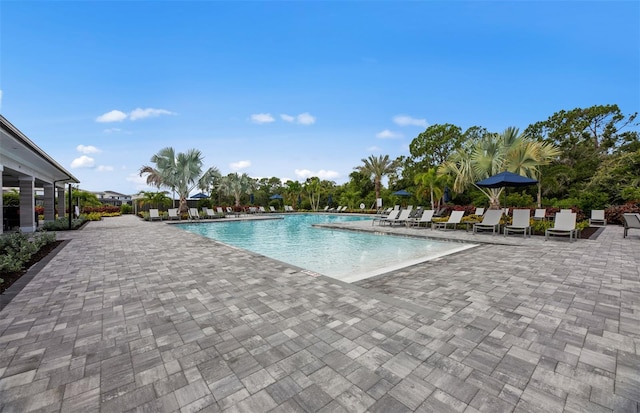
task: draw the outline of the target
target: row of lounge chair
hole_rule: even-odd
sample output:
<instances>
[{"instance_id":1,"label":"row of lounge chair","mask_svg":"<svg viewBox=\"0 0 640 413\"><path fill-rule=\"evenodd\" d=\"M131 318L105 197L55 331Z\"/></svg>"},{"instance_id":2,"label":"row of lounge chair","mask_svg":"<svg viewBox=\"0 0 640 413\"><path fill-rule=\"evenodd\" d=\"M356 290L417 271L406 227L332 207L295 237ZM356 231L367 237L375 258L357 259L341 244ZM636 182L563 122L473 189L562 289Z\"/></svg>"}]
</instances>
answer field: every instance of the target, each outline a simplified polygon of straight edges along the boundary
<instances>
[{"instance_id":1,"label":"row of lounge chair","mask_svg":"<svg viewBox=\"0 0 640 413\"><path fill-rule=\"evenodd\" d=\"M202 207L202 213L199 213L198 208L189 208L188 213L189 220L206 219L211 219L229 216L236 216L240 215L240 212L236 212L232 207L227 207L223 209L222 207L210 208ZM172 208L167 210L166 220L180 220L181 218L177 208ZM158 209L151 208L153 209L149 209L149 220L151 221L163 219ZM264 207L260 206L258 207L250 207L244 212L252 214L267 213L267 211ZM273 206L269 206L269 212L273 213L277 212ZM286 205L284 210L287 212L293 212L293 209L288 210Z\"/></svg>"},{"instance_id":2,"label":"row of lounge chair","mask_svg":"<svg viewBox=\"0 0 640 413\"><path fill-rule=\"evenodd\" d=\"M387 225L403 224L411 226L431 223L431 229L453 229L462 222L464 211L452 211L447 221L433 222L434 210L423 210L420 215L411 216L412 208L402 209L394 209L386 216L374 218L372 224ZM568 235L571 242L579 237L579 231L576 227L576 213L572 212L562 211L555 215L553 227L549 228L545 231L545 239L555 235ZM526 209L513 209L512 223L504 226L503 230L504 236L512 234L522 234L524 238L531 237L530 210ZM476 211L476 215L482 215L482 222L468 223L468 225L473 224L473 234L483 231L491 231L493 235L500 234L500 222L506 210L500 210Z\"/></svg>"}]
</instances>

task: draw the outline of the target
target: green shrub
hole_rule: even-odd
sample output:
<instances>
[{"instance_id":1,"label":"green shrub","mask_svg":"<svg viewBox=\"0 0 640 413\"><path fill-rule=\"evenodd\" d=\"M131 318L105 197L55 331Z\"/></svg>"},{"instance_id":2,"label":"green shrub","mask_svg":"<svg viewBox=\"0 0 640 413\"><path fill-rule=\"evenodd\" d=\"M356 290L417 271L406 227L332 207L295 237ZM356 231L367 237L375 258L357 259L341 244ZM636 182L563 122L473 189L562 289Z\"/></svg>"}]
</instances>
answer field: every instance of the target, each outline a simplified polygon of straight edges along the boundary
<instances>
[{"instance_id":1,"label":"green shrub","mask_svg":"<svg viewBox=\"0 0 640 413\"><path fill-rule=\"evenodd\" d=\"M43 224L42 229L46 231L62 231L69 230L69 222L68 217L61 217L54 221L48 221ZM71 229L73 230L77 229L84 224L86 221L82 216L77 219L73 219L72 222Z\"/></svg>"},{"instance_id":2,"label":"green shrub","mask_svg":"<svg viewBox=\"0 0 640 413\"><path fill-rule=\"evenodd\" d=\"M120 207L120 213L124 215L125 214L131 214L133 211L133 209L131 205L127 204L122 204Z\"/></svg>"},{"instance_id":3,"label":"green shrub","mask_svg":"<svg viewBox=\"0 0 640 413\"><path fill-rule=\"evenodd\" d=\"M90 221L100 221L102 218L102 214L98 212L92 212L90 213L81 215L87 220Z\"/></svg>"},{"instance_id":4,"label":"green shrub","mask_svg":"<svg viewBox=\"0 0 640 413\"><path fill-rule=\"evenodd\" d=\"M56 237L55 233L42 233L34 234L31 238L24 234L19 233L0 235L0 274L23 270L25 264L30 260L32 256L44 246L55 241Z\"/></svg>"}]
</instances>

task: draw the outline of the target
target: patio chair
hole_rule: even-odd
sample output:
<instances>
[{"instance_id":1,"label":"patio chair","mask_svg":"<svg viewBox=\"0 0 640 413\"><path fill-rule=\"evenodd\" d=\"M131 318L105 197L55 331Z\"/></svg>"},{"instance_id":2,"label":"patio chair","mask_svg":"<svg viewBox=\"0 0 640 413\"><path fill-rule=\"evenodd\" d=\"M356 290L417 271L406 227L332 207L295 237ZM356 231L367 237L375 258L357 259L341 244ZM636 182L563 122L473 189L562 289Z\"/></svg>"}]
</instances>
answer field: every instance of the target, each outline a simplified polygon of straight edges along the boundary
<instances>
[{"instance_id":1,"label":"patio chair","mask_svg":"<svg viewBox=\"0 0 640 413\"><path fill-rule=\"evenodd\" d=\"M446 207L441 207L434 212L434 217L442 217L446 211Z\"/></svg>"},{"instance_id":2,"label":"patio chair","mask_svg":"<svg viewBox=\"0 0 640 413\"><path fill-rule=\"evenodd\" d=\"M602 225L606 225L606 220L604 210L592 210L591 213L591 217L589 220L589 225L595 224Z\"/></svg>"},{"instance_id":3,"label":"patio chair","mask_svg":"<svg viewBox=\"0 0 640 413\"><path fill-rule=\"evenodd\" d=\"M178 213L178 209L176 208L171 208L173 209L168 209L168 218L169 220L173 220L178 219L176 220L181 220L181 218L179 214Z\"/></svg>"},{"instance_id":4,"label":"patio chair","mask_svg":"<svg viewBox=\"0 0 640 413\"><path fill-rule=\"evenodd\" d=\"M374 225L376 221L377 221L379 225L383 225L383 223L395 219L399 216L400 212L400 210L393 209L387 216L385 216L378 218L374 218L372 221L372 226Z\"/></svg>"},{"instance_id":5,"label":"patio chair","mask_svg":"<svg viewBox=\"0 0 640 413\"><path fill-rule=\"evenodd\" d=\"M480 207L475 209L474 215L481 216L483 216L486 208Z\"/></svg>"},{"instance_id":6,"label":"patio chair","mask_svg":"<svg viewBox=\"0 0 640 413\"><path fill-rule=\"evenodd\" d=\"M571 243L574 239L577 239L578 233L576 226L576 213L570 212L560 212L555 215L554 222L554 227L546 229L545 234L545 240L549 240L548 239L550 235L569 235L569 240Z\"/></svg>"},{"instance_id":7,"label":"patio chair","mask_svg":"<svg viewBox=\"0 0 640 413\"><path fill-rule=\"evenodd\" d=\"M197 208L189 208L189 212L188 210L190 220L199 220L200 218Z\"/></svg>"},{"instance_id":8,"label":"patio chair","mask_svg":"<svg viewBox=\"0 0 640 413\"><path fill-rule=\"evenodd\" d=\"M266 213L266 211L264 207L263 206L259 206L258 210L260 214L261 213Z\"/></svg>"},{"instance_id":9,"label":"patio chair","mask_svg":"<svg viewBox=\"0 0 640 413\"><path fill-rule=\"evenodd\" d=\"M493 235L499 233L500 225L500 220L502 217L503 210L492 210L490 209L484 214L482 222L477 223L473 224L473 232L474 234L481 230L492 230Z\"/></svg>"},{"instance_id":10,"label":"patio chair","mask_svg":"<svg viewBox=\"0 0 640 413\"><path fill-rule=\"evenodd\" d=\"M159 214L159 210L157 209L149 209L149 221L157 220L161 220L162 219L160 215Z\"/></svg>"},{"instance_id":11,"label":"patio chair","mask_svg":"<svg viewBox=\"0 0 640 413\"><path fill-rule=\"evenodd\" d=\"M544 208L540 208L542 209L536 209L534 214L533 219L536 221L544 221L546 218L546 209Z\"/></svg>"},{"instance_id":12,"label":"patio chair","mask_svg":"<svg viewBox=\"0 0 640 413\"><path fill-rule=\"evenodd\" d=\"M418 217L411 219L412 218L409 219L405 222L406 226L416 226L420 227L422 225L420 224L425 224L425 228L430 222L431 224L433 217L435 211L431 210L424 210L419 218Z\"/></svg>"},{"instance_id":13,"label":"patio chair","mask_svg":"<svg viewBox=\"0 0 640 413\"><path fill-rule=\"evenodd\" d=\"M212 219L217 217L217 215L213 208L204 208L205 216L205 218Z\"/></svg>"},{"instance_id":14,"label":"patio chair","mask_svg":"<svg viewBox=\"0 0 640 413\"><path fill-rule=\"evenodd\" d=\"M410 209L402 209L395 219L388 219L383 221L384 223L388 223L390 225L398 224L402 224L406 223L409 218L411 211Z\"/></svg>"},{"instance_id":15,"label":"patio chair","mask_svg":"<svg viewBox=\"0 0 640 413\"><path fill-rule=\"evenodd\" d=\"M570 209L562 209L558 212L563 213L569 213L573 212L572 209L568 208Z\"/></svg>"},{"instance_id":16,"label":"patio chair","mask_svg":"<svg viewBox=\"0 0 640 413\"><path fill-rule=\"evenodd\" d=\"M628 234L629 229L640 229L640 214L636 213L625 213L624 215L623 213L624 227L624 232L623 237L626 238Z\"/></svg>"},{"instance_id":17,"label":"patio chair","mask_svg":"<svg viewBox=\"0 0 640 413\"><path fill-rule=\"evenodd\" d=\"M447 229L448 225L452 225L452 229L455 229L456 225L460 223L462 218L464 214L464 211L452 211L447 222L432 222L432 229Z\"/></svg>"},{"instance_id":18,"label":"patio chair","mask_svg":"<svg viewBox=\"0 0 640 413\"><path fill-rule=\"evenodd\" d=\"M512 224L504 226L504 234L505 238L509 233L518 233L522 232L525 238L531 236L530 215L530 209L514 209L513 213L513 217Z\"/></svg>"},{"instance_id":19,"label":"patio chair","mask_svg":"<svg viewBox=\"0 0 640 413\"><path fill-rule=\"evenodd\" d=\"M271 213L273 213L277 212L273 206L269 206L269 209Z\"/></svg>"}]
</instances>

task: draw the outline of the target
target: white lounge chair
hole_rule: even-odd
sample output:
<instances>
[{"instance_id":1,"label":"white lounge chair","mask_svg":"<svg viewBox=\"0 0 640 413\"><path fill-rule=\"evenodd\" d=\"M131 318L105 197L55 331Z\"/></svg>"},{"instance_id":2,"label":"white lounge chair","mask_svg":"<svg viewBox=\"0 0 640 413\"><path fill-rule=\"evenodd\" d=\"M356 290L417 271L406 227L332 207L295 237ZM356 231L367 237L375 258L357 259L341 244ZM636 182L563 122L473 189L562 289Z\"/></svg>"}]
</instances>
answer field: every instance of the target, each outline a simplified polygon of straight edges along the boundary
<instances>
[{"instance_id":1,"label":"white lounge chair","mask_svg":"<svg viewBox=\"0 0 640 413\"><path fill-rule=\"evenodd\" d=\"M546 218L546 209L544 208L540 208L542 209L536 209L534 214L533 219L536 221L544 221Z\"/></svg>"},{"instance_id":2,"label":"white lounge chair","mask_svg":"<svg viewBox=\"0 0 640 413\"><path fill-rule=\"evenodd\" d=\"M162 219L160 215L159 214L159 210L157 209L149 209L149 221L157 220L161 220Z\"/></svg>"},{"instance_id":3,"label":"white lounge chair","mask_svg":"<svg viewBox=\"0 0 640 413\"><path fill-rule=\"evenodd\" d=\"M405 209L401 210L399 215L394 219L392 219L384 220L384 223L388 223L389 225L400 224L404 224L409 218L411 211L410 209Z\"/></svg>"},{"instance_id":4,"label":"white lounge chair","mask_svg":"<svg viewBox=\"0 0 640 413\"><path fill-rule=\"evenodd\" d=\"M273 206L269 206L269 209L271 213L273 213L277 212Z\"/></svg>"},{"instance_id":5,"label":"white lounge chair","mask_svg":"<svg viewBox=\"0 0 640 413\"><path fill-rule=\"evenodd\" d=\"M591 218L589 219L589 223L590 225L595 224L602 225L606 225L605 211L603 210L592 210L591 213Z\"/></svg>"},{"instance_id":6,"label":"white lounge chair","mask_svg":"<svg viewBox=\"0 0 640 413\"><path fill-rule=\"evenodd\" d=\"M506 236L510 233L523 233L523 237L531 236L530 215L530 209L513 209L513 217L512 224L504 226L504 236Z\"/></svg>"},{"instance_id":7,"label":"white lounge chair","mask_svg":"<svg viewBox=\"0 0 640 413\"><path fill-rule=\"evenodd\" d=\"M432 222L432 229L447 229L448 225L452 225L452 229L455 229L456 225L460 223L462 218L464 214L464 211L452 211L447 222Z\"/></svg>"},{"instance_id":8,"label":"white lounge chair","mask_svg":"<svg viewBox=\"0 0 640 413\"><path fill-rule=\"evenodd\" d=\"M407 226L418 226L418 228L421 224L425 224L425 228L430 222L431 224L435 210L424 210L419 218L415 218L407 220L406 223Z\"/></svg>"},{"instance_id":9,"label":"white lounge chair","mask_svg":"<svg viewBox=\"0 0 640 413\"><path fill-rule=\"evenodd\" d=\"M492 210L490 209L484 214L482 222L476 223L473 226L473 232L474 234L480 230L492 230L493 235L499 232L500 224L500 220L502 217L503 210Z\"/></svg>"},{"instance_id":10,"label":"white lounge chair","mask_svg":"<svg viewBox=\"0 0 640 413\"><path fill-rule=\"evenodd\" d=\"M372 221L372 226L377 221L379 225L383 225L385 223L397 218L400 214L400 210L395 210L394 208L386 217L376 218Z\"/></svg>"},{"instance_id":11,"label":"white lounge chair","mask_svg":"<svg viewBox=\"0 0 640 413\"><path fill-rule=\"evenodd\" d=\"M197 208L189 208L189 219L194 220L199 220L200 218Z\"/></svg>"},{"instance_id":12,"label":"white lounge chair","mask_svg":"<svg viewBox=\"0 0 640 413\"><path fill-rule=\"evenodd\" d=\"M625 213L624 215L623 213L624 227L624 232L623 237L626 238L628 234L629 229L640 229L640 214L636 213Z\"/></svg>"},{"instance_id":13,"label":"white lounge chair","mask_svg":"<svg viewBox=\"0 0 640 413\"><path fill-rule=\"evenodd\" d=\"M558 212L563 213L569 213L573 212L572 209L562 209Z\"/></svg>"},{"instance_id":14,"label":"white lounge chair","mask_svg":"<svg viewBox=\"0 0 640 413\"><path fill-rule=\"evenodd\" d=\"M560 212L555 215L554 226L545 230L545 240L549 240L548 239L550 235L569 235L570 242L577 238L578 234L576 227L576 213L570 212Z\"/></svg>"},{"instance_id":15,"label":"white lounge chair","mask_svg":"<svg viewBox=\"0 0 640 413\"><path fill-rule=\"evenodd\" d=\"M209 219L217 218L216 217L217 215L213 208L204 208L205 210L205 217Z\"/></svg>"},{"instance_id":16,"label":"white lounge chair","mask_svg":"<svg viewBox=\"0 0 640 413\"><path fill-rule=\"evenodd\" d=\"M178 213L178 209L176 208L171 208L173 209L168 209L168 218L169 220L173 220L178 219L176 220L181 220L181 218L179 214Z\"/></svg>"},{"instance_id":17,"label":"white lounge chair","mask_svg":"<svg viewBox=\"0 0 640 413\"><path fill-rule=\"evenodd\" d=\"M266 211L264 207L263 206L259 206L259 213L266 213Z\"/></svg>"},{"instance_id":18,"label":"white lounge chair","mask_svg":"<svg viewBox=\"0 0 640 413\"><path fill-rule=\"evenodd\" d=\"M474 215L481 216L483 216L486 208L480 207L475 209Z\"/></svg>"}]
</instances>

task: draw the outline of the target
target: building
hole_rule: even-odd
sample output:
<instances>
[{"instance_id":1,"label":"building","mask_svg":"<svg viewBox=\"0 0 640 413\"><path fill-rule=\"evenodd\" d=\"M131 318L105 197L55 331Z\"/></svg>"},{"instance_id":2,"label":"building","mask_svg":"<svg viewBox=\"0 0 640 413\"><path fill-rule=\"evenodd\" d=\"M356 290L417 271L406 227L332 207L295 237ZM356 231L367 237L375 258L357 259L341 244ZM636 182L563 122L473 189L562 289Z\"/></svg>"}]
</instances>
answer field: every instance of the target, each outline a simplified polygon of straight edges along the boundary
<instances>
[{"instance_id":1,"label":"building","mask_svg":"<svg viewBox=\"0 0 640 413\"><path fill-rule=\"evenodd\" d=\"M106 205L120 206L123 204L127 204L132 205L132 196L130 195L123 194L113 191L107 191L109 190L101 192L93 192L98 198L100 202Z\"/></svg>"},{"instance_id":2,"label":"building","mask_svg":"<svg viewBox=\"0 0 640 413\"><path fill-rule=\"evenodd\" d=\"M0 197L0 218L3 223L0 233L7 229L11 229L17 225L22 232L35 232L37 225L37 218L35 214L35 205L36 193L41 191L43 195L42 202L44 209L44 221L50 221L55 220L56 206L61 217L65 214L65 185L76 184L80 181L66 170L28 138L5 118L0 114L0 170L1 174L0 185L5 193L5 189L15 188L19 193L19 206L15 212L15 222L11 221L9 216L5 217L5 212L9 215L10 209L3 206ZM56 205L56 194L59 201Z\"/></svg>"}]
</instances>

